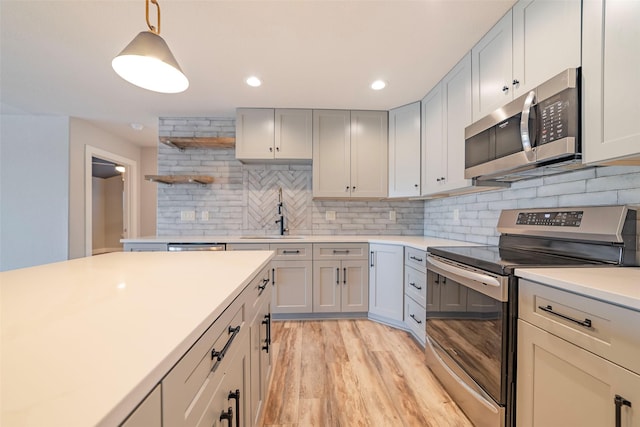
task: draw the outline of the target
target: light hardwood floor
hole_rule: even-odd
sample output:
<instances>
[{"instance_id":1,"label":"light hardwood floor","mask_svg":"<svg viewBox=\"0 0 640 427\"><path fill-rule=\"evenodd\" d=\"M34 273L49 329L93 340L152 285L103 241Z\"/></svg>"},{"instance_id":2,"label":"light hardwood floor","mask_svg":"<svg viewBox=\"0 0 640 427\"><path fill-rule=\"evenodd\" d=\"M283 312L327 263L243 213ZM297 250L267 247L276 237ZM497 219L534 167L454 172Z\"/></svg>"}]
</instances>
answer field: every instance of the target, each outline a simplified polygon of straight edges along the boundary
<instances>
[{"instance_id":1,"label":"light hardwood floor","mask_svg":"<svg viewBox=\"0 0 640 427\"><path fill-rule=\"evenodd\" d=\"M272 323L274 372L263 416L263 427L347 427L357 426L390 427L426 426L433 427L466 427L473 426L426 367L423 350L407 333L367 320L285 321Z\"/></svg>"}]
</instances>

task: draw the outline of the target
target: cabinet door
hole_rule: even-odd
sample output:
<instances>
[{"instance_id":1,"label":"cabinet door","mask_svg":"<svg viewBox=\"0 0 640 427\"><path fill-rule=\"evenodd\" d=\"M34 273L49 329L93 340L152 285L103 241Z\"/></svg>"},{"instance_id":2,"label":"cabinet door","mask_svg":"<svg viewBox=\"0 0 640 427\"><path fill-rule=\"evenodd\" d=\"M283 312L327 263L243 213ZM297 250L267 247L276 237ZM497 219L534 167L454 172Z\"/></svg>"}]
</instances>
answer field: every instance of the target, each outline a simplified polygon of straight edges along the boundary
<instances>
[{"instance_id":1,"label":"cabinet door","mask_svg":"<svg viewBox=\"0 0 640 427\"><path fill-rule=\"evenodd\" d=\"M371 314L383 317L389 320L394 320L399 322L403 322L403 311L404 299L403 280L404 276L403 271L404 249L402 246L370 244L371 258L369 280L369 311Z\"/></svg>"},{"instance_id":2,"label":"cabinet door","mask_svg":"<svg viewBox=\"0 0 640 427\"><path fill-rule=\"evenodd\" d=\"M272 261L273 275L273 280L272 307L273 313L307 313L312 311L312 261Z\"/></svg>"},{"instance_id":3,"label":"cabinet door","mask_svg":"<svg viewBox=\"0 0 640 427\"><path fill-rule=\"evenodd\" d=\"M274 109L261 109L239 108L236 113L236 159L274 159Z\"/></svg>"},{"instance_id":4,"label":"cabinet door","mask_svg":"<svg viewBox=\"0 0 640 427\"><path fill-rule=\"evenodd\" d=\"M640 2L620 0L592 0L584 2L583 19L583 104L584 124L583 145L585 162L590 164L619 160L624 164L625 158L640 163L640 84L638 80L640 73L640 56L637 51L640 44L640 32L637 27L640 20Z\"/></svg>"},{"instance_id":5,"label":"cabinet door","mask_svg":"<svg viewBox=\"0 0 640 427\"><path fill-rule=\"evenodd\" d=\"M313 294L313 312L341 312L341 307L342 280L341 263L338 261L314 261Z\"/></svg>"},{"instance_id":6,"label":"cabinet door","mask_svg":"<svg viewBox=\"0 0 640 427\"><path fill-rule=\"evenodd\" d=\"M445 157L444 147L443 116L443 98L442 86L440 83L432 89L422 101L422 132L423 136L422 141L422 195L437 193L441 188L444 178L445 171L443 165L443 161Z\"/></svg>"},{"instance_id":7,"label":"cabinet door","mask_svg":"<svg viewBox=\"0 0 640 427\"><path fill-rule=\"evenodd\" d=\"M313 148L312 175L313 197L324 197L335 198L350 197L350 162L351 116L349 111L339 110L313 110Z\"/></svg>"},{"instance_id":8,"label":"cabinet door","mask_svg":"<svg viewBox=\"0 0 640 427\"><path fill-rule=\"evenodd\" d=\"M268 381L270 374L271 365L270 344L267 342L270 325L270 300L263 300L250 326L250 339L251 343L250 354L250 415L251 425L257 425L264 407L264 402L266 401Z\"/></svg>"},{"instance_id":9,"label":"cabinet door","mask_svg":"<svg viewBox=\"0 0 640 427\"><path fill-rule=\"evenodd\" d=\"M621 426L640 426L640 413L637 408L640 401L640 376L553 335L526 322L518 320L518 356L516 422L518 427L577 426L586 427L615 427L616 413L614 398L618 395L631 402L631 406L621 406Z\"/></svg>"},{"instance_id":10,"label":"cabinet door","mask_svg":"<svg viewBox=\"0 0 640 427\"><path fill-rule=\"evenodd\" d=\"M542 0L520 0L513 6L513 70L512 87L514 99L568 68L574 68L581 66L581 1L575 0L552 1Z\"/></svg>"},{"instance_id":11,"label":"cabinet door","mask_svg":"<svg viewBox=\"0 0 640 427\"><path fill-rule=\"evenodd\" d=\"M445 179L442 186L444 191L449 191L468 187L472 185L471 179L464 179L465 159L465 127L472 123L471 112L472 108L471 95L471 54L469 53L446 75L442 81L444 121L443 125L445 137L442 143L444 147L442 148L443 158L442 163L446 169L442 175Z\"/></svg>"},{"instance_id":12,"label":"cabinet door","mask_svg":"<svg viewBox=\"0 0 640 427\"><path fill-rule=\"evenodd\" d=\"M275 132L274 136L275 140L274 145L276 159L298 160L311 160L312 156L312 110L298 109L275 109Z\"/></svg>"},{"instance_id":13,"label":"cabinet door","mask_svg":"<svg viewBox=\"0 0 640 427\"><path fill-rule=\"evenodd\" d=\"M159 384L145 399L127 419L120 427L162 427L161 389Z\"/></svg>"},{"instance_id":14,"label":"cabinet door","mask_svg":"<svg viewBox=\"0 0 640 427\"><path fill-rule=\"evenodd\" d=\"M389 112L389 197L411 197L420 195L421 151L421 127L420 122L421 118L420 101L394 109Z\"/></svg>"},{"instance_id":15,"label":"cabinet door","mask_svg":"<svg viewBox=\"0 0 640 427\"><path fill-rule=\"evenodd\" d=\"M342 261L341 266L342 280L341 291L341 312L367 312L369 305L369 293L368 266L366 260L354 260L350 261Z\"/></svg>"},{"instance_id":16,"label":"cabinet door","mask_svg":"<svg viewBox=\"0 0 640 427\"><path fill-rule=\"evenodd\" d=\"M350 171L351 197L364 198L378 198L387 196L388 178L388 116L386 111L351 111L351 138L350 153L351 167Z\"/></svg>"},{"instance_id":17,"label":"cabinet door","mask_svg":"<svg viewBox=\"0 0 640 427\"><path fill-rule=\"evenodd\" d=\"M512 81L512 12L511 10L472 48L472 55L473 121L477 120L489 114L509 101L513 99L511 87Z\"/></svg>"}]
</instances>

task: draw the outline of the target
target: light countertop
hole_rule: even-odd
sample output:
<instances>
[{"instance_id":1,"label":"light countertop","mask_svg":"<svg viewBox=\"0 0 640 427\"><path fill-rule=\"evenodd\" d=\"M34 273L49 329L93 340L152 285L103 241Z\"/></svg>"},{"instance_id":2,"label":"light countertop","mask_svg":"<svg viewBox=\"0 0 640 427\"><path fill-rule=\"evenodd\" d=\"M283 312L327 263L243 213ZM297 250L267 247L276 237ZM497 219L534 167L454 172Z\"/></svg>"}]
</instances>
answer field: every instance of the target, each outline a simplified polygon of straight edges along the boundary
<instances>
[{"instance_id":1,"label":"light countertop","mask_svg":"<svg viewBox=\"0 0 640 427\"><path fill-rule=\"evenodd\" d=\"M259 269L267 265L274 253L270 251L190 253L149 252L108 254L0 273L1 308L1 413L0 424L4 426L72 426L116 425L123 420L247 285Z\"/></svg>"},{"instance_id":2,"label":"light countertop","mask_svg":"<svg viewBox=\"0 0 640 427\"><path fill-rule=\"evenodd\" d=\"M544 268L516 269L515 274L520 277L533 281L590 297L640 311L640 268L634 267L590 267L586 268Z\"/></svg>"},{"instance_id":3,"label":"light countertop","mask_svg":"<svg viewBox=\"0 0 640 427\"><path fill-rule=\"evenodd\" d=\"M309 235L302 236L287 235L283 238L276 235L257 236L253 235L245 236L153 236L120 240L125 243L285 243L289 244L302 243L377 243L407 246L422 250L435 246L461 246L470 245L477 246L477 243L423 236L385 235Z\"/></svg>"}]
</instances>

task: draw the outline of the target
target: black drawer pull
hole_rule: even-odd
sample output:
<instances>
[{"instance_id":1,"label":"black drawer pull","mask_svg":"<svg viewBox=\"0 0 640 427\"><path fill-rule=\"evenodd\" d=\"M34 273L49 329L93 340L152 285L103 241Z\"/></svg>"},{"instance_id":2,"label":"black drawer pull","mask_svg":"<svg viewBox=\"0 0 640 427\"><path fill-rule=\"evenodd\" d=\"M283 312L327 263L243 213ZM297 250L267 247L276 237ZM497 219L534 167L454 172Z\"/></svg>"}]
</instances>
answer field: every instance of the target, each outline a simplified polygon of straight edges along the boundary
<instances>
[{"instance_id":1,"label":"black drawer pull","mask_svg":"<svg viewBox=\"0 0 640 427\"><path fill-rule=\"evenodd\" d=\"M621 412L622 408L622 406L626 406L630 407L632 406L631 402L619 395L615 395L614 402L616 408L615 409L615 427L620 427L622 426L622 422L621 420L622 416Z\"/></svg>"},{"instance_id":2,"label":"black drawer pull","mask_svg":"<svg viewBox=\"0 0 640 427\"><path fill-rule=\"evenodd\" d=\"M238 326L234 328L230 326L228 328L228 333L232 335L226 343L221 351L216 351L214 347L211 353L211 360L217 359L213 366L211 370L212 372L215 371L225 356L235 338L241 329L240 324Z\"/></svg>"},{"instance_id":3,"label":"black drawer pull","mask_svg":"<svg viewBox=\"0 0 640 427\"><path fill-rule=\"evenodd\" d=\"M539 306L538 308L548 313L562 318L587 328L592 328L592 321L586 317L584 321L578 320L566 315L553 311L553 307L550 305L545 306Z\"/></svg>"},{"instance_id":4,"label":"black drawer pull","mask_svg":"<svg viewBox=\"0 0 640 427\"><path fill-rule=\"evenodd\" d=\"M423 262L423 259L421 258L416 257L412 255L408 257L412 260L414 260L418 262Z\"/></svg>"},{"instance_id":5,"label":"black drawer pull","mask_svg":"<svg viewBox=\"0 0 640 427\"><path fill-rule=\"evenodd\" d=\"M233 418L233 411L231 407L229 407L227 411L222 411L220 417L219 416L219 421L227 420L228 424L229 427L231 427Z\"/></svg>"},{"instance_id":6,"label":"black drawer pull","mask_svg":"<svg viewBox=\"0 0 640 427\"><path fill-rule=\"evenodd\" d=\"M423 322L420 320L416 319L416 318L414 314L410 314L410 316L417 324L421 324Z\"/></svg>"},{"instance_id":7,"label":"black drawer pull","mask_svg":"<svg viewBox=\"0 0 640 427\"><path fill-rule=\"evenodd\" d=\"M409 282L409 284L418 290L421 290L422 288L421 286L417 286L416 283L412 282Z\"/></svg>"},{"instance_id":8,"label":"black drawer pull","mask_svg":"<svg viewBox=\"0 0 640 427\"><path fill-rule=\"evenodd\" d=\"M236 388L235 392L231 391L229 392L228 396L228 400L234 399L235 400L236 412L236 427L240 427L240 390Z\"/></svg>"},{"instance_id":9,"label":"black drawer pull","mask_svg":"<svg viewBox=\"0 0 640 427\"><path fill-rule=\"evenodd\" d=\"M265 289L270 280L269 278L265 278L263 279L262 280L262 284L258 286L258 290L259 290L258 296L260 296Z\"/></svg>"},{"instance_id":10,"label":"black drawer pull","mask_svg":"<svg viewBox=\"0 0 640 427\"><path fill-rule=\"evenodd\" d=\"M283 250L282 253L285 254L299 254L300 252L300 250Z\"/></svg>"},{"instance_id":11,"label":"black drawer pull","mask_svg":"<svg viewBox=\"0 0 640 427\"><path fill-rule=\"evenodd\" d=\"M343 268L343 284L347 285L347 268Z\"/></svg>"},{"instance_id":12,"label":"black drawer pull","mask_svg":"<svg viewBox=\"0 0 640 427\"><path fill-rule=\"evenodd\" d=\"M266 325L266 332L265 345L261 347L263 351L266 351L266 353L270 353L269 352L271 341L271 316L270 314L266 314L261 322L264 325Z\"/></svg>"},{"instance_id":13,"label":"black drawer pull","mask_svg":"<svg viewBox=\"0 0 640 427\"><path fill-rule=\"evenodd\" d=\"M348 250L338 250L334 249L333 252L333 254L349 254L350 250L346 249Z\"/></svg>"}]
</instances>

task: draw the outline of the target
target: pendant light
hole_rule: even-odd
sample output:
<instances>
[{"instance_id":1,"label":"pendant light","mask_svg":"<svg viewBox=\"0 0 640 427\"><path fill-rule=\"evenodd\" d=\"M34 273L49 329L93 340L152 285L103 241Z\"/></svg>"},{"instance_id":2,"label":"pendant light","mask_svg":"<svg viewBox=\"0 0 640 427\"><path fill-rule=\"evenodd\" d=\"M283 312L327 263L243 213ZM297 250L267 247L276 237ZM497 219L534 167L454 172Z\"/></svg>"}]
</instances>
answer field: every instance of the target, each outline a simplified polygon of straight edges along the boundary
<instances>
[{"instance_id":1,"label":"pendant light","mask_svg":"<svg viewBox=\"0 0 640 427\"><path fill-rule=\"evenodd\" d=\"M129 82L135 85L148 90L165 93L177 93L182 92L188 88L189 82L166 43L160 35L160 7L157 0L146 0L146 19L149 30L140 32L112 62L112 66L116 73ZM149 22L149 1L157 6L157 29Z\"/></svg>"}]
</instances>

